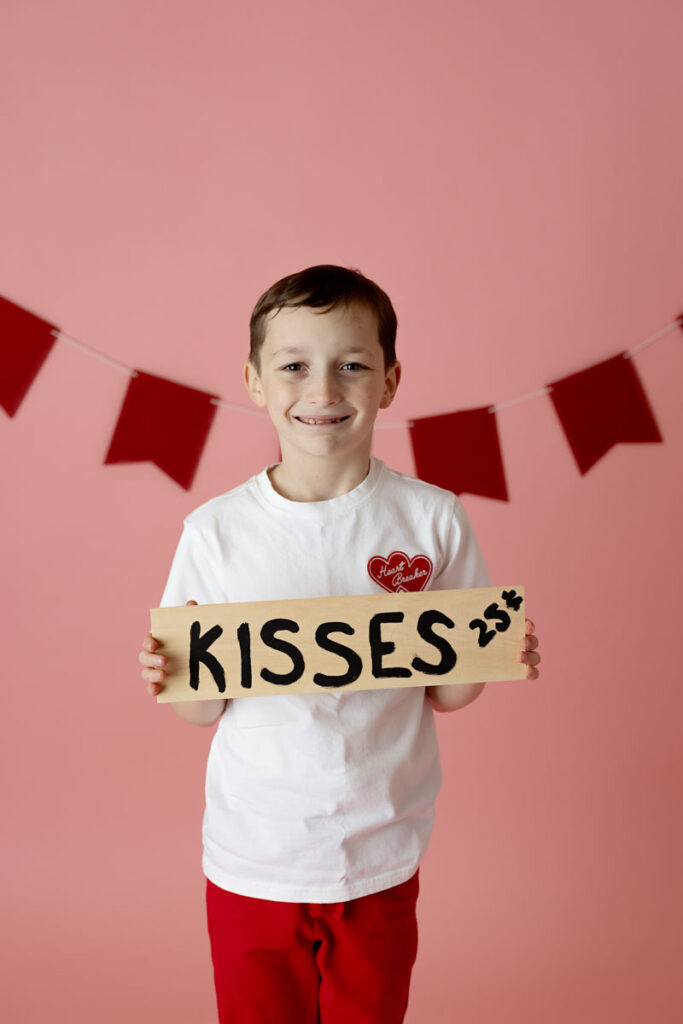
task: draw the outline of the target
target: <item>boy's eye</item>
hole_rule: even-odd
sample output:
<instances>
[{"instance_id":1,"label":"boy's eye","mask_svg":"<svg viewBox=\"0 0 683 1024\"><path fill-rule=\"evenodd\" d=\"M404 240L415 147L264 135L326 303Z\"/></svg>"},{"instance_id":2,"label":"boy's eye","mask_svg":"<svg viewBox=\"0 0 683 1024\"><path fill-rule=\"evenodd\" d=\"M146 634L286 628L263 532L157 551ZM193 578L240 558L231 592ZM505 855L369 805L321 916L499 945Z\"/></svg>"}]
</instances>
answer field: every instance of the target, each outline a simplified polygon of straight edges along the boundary
<instances>
[{"instance_id":1,"label":"boy's eye","mask_svg":"<svg viewBox=\"0 0 683 1024\"><path fill-rule=\"evenodd\" d=\"M293 362L280 367L283 371L291 373L298 372L304 368L304 364L297 362ZM365 365L358 362L350 361L342 365L341 369L346 370L359 371L367 369Z\"/></svg>"}]
</instances>

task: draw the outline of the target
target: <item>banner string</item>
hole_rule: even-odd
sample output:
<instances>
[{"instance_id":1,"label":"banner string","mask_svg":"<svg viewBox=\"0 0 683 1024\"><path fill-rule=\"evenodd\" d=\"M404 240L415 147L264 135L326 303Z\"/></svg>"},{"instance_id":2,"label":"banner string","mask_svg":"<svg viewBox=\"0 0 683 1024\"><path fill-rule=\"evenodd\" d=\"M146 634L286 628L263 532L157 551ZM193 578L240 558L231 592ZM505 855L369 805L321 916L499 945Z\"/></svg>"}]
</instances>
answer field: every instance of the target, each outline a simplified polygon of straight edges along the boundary
<instances>
[{"instance_id":1,"label":"banner string","mask_svg":"<svg viewBox=\"0 0 683 1024\"><path fill-rule=\"evenodd\" d=\"M624 354L624 358L632 358L638 352L644 348L657 341L664 336L677 327L683 327L683 315L681 315L664 328L647 338Z\"/></svg>"},{"instance_id":2,"label":"banner string","mask_svg":"<svg viewBox=\"0 0 683 1024\"><path fill-rule=\"evenodd\" d=\"M546 387L539 390L522 396L499 403L488 408L488 413L494 413L504 408L517 404L525 402L537 397L549 394L553 391L552 387Z\"/></svg>"},{"instance_id":3,"label":"banner string","mask_svg":"<svg viewBox=\"0 0 683 1024\"><path fill-rule=\"evenodd\" d=\"M657 341L676 328L683 326L683 315L681 315L665 327L647 338L629 350L623 353L624 359L631 359L638 352ZM493 413L516 404L530 400L534 398L552 393L553 387L546 387L539 390L517 398L505 401L489 407L488 412Z\"/></svg>"},{"instance_id":4,"label":"banner string","mask_svg":"<svg viewBox=\"0 0 683 1024\"><path fill-rule=\"evenodd\" d=\"M215 398L211 398L210 403L217 406L254 415L264 418L269 418L267 414L256 408L252 408L239 404L226 401L222 399Z\"/></svg>"},{"instance_id":5,"label":"banner string","mask_svg":"<svg viewBox=\"0 0 683 1024\"><path fill-rule=\"evenodd\" d=\"M72 337L58 329L52 329L51 333L56 337L67 342L88 354L133 377L139 376L135 370L88 345ZM683 313L666 326L648 337L627 351L623 353L624 358L630 359L645 348L658 341L672 331L683 326ZM536 391L492 405L488 409L488 413L495 413L501 410L552 393L552 387L545 387ZM266 413L248 406L212 397L210 400L211 404L233 411L255 415L262 418L268 418ZM413 426L413 420L397 422L376 423L375 429L392 429L409 428Z\"/></svg>"},{"instance_id":6,"label":"banner string","mask_svg":"<svg viewBox=\"0 0 683 1024\"><path fill-rule=\"evenodd\" d=\"M51 332L55 337L65 341L98 359L126 373L133 378L138 376L136 371L106 355L102 353L90 346L66 334L58 329L52 329Z\"/></svg>"}]
</instances>

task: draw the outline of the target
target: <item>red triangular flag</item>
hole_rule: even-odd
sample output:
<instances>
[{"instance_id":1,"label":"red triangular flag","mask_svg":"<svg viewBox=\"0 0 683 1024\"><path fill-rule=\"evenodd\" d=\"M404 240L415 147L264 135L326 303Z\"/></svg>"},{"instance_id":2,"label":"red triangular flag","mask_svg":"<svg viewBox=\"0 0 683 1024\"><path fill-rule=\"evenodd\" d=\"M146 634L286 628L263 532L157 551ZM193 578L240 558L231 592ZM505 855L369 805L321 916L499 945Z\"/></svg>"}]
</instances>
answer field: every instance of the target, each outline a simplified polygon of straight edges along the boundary
<instances>
[{"instance_id":1,"label":"red triangular flag","mask_svg":"<svg viewBox=\"0 0 683 1024\"><path fill-rule=\"evenodd\" d=\"M51 331L59 329L6 299L0 296L0 342L2 354L2 363L0 367L0 403L10 417L14 416L56 340Z\"/></svg>"},{"instance_id":2,"label":"red triangular flag","mask_svg":"<svg viewBox=\"0 0 683 1024\"><path fill-rule=\"evenodd\" d=\"M465 492L506 501L508 497L495 413L491 413L486 407L421 418L413 421L410 431L418 478L459 494Z\"/></svg>"},{"instance_id":3,"label":"red triangular flag","mask_svg":"<svg viewBox=\"0 0 683 1024\"><path fill-rule=\"evenodd\" d=\"M131 378L106 458L104 463L151 461L184 488L190 489L216 409L210 400L216 396L137 370L137 376Z\"/></svg>"},{"instance_id":4,"label":"red triangular flag","mask_svg":"<svg viewBox=\"0 0 683 1024\"><path fill-rule=\"evenodd\" d=\"M591 367L550 384L552 391L550 395L581 474L585 473L617 443L661 442L662 438L632 360L621 353Z\"/></svg>"}]
</instances>

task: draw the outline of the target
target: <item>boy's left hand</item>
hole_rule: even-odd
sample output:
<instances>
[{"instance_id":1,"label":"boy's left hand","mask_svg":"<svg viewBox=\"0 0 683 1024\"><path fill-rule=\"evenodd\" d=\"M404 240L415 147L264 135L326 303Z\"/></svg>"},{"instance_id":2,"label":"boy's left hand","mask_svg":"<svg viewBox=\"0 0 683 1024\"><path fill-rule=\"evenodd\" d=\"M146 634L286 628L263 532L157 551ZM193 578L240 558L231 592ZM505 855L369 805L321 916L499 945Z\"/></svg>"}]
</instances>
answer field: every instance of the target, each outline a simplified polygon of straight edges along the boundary
<instances>
[{"instance_id":1,"label":"boy's left hand","mask_svg":"<svg viewBox=\"0 0 683 1024\"><path fill-rule=\"evenodd\" d=\"M537 679L540 675L539 670L535 667L541 660L540 656L537 652L538 644L538 640L534 633L535 627L532 621L527 619L525 622L525 636L522 642L522 651L518 656L519 661L527 665L526 679Z\"/></svg>"}]
</instances>

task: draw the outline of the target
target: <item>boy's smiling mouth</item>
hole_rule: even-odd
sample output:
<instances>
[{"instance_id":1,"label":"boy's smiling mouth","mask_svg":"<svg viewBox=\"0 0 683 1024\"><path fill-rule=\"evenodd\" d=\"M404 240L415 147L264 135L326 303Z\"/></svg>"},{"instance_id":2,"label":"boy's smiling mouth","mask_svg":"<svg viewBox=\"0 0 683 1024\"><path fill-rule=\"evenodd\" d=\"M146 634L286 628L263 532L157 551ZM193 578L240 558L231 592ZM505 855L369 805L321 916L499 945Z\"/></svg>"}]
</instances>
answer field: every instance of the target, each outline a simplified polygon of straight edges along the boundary
<instances>
[{"instance_id":1,"label":"boy's smiling mouth","mask_svg":"<svg viewBox=\"0 0 683 1024\"><path fill-rule=\"evenodd\" d=\"M315 417L295 416L294 418L298 421L306 425L319 426L330 425L340 423L350 418L349 414L338 417Z\"/></svg>"}]
</instances>

